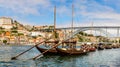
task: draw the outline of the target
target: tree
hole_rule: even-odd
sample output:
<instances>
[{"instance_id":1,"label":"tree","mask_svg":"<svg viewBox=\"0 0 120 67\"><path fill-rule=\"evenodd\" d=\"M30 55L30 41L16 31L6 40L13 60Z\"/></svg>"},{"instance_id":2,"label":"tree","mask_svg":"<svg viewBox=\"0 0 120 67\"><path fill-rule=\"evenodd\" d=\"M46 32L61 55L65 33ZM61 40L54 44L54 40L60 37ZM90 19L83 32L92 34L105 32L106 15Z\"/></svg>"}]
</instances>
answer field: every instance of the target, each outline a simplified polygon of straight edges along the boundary
<instances>
[{"instance_id":1,"label":"tree","mask_svg":"<svg viewBox=\"0 0 120 67\"><path fill-rule=\"evenodd\" d=\"M32 38L36 39L37 37L36 36L32 36Z\"/></svg>"},{"instance_id":2,"label":"tree","mask_svg":"<svg viewBox=\"0 0 120 67\"><path fill-rule=\"evenodd\" d=\"M79 41L79 42L83 42L84 40L84 38L82 36L78 35L77 36L77 37Z\"/></svg>"},{"instance_id":3,"label":"tree","mask_svg":"<svg viewBox=\"0 0 120 67\"><path fill-rule=\"evenodd\" d=\"M10 32L14 33L18 33L18 31L17 30L13 30Z\"/></svg>"},{"instance_id":4,"label":"tree","mask_svg":"<svg viewBox=\"0 0 120 67\"><path fill-rule=\"evenodd\" d=\"M81 31L81 32L78 33L84 36L87 36L88 34L84 32Z\"/></svg>"},{"instance_id":5,"label":"tree","mask_svg":"<svg viewBox=\"0 0 120 67\"><path fill-rule=\"evenodd\" d=\"M93 34L88 34L88 36L93 36Z\"/></svg>"},{"instance_id":6,"label":"tree","mask_svg":"<svg viewBox=\"0 0 120 67\"><path fill-rule=\"evenodd\" d=\"M0 27L0 30L4 30L6 28Z\"/></svg>"},{"instance_id":7,"label":"tree","mask_svg":"<svg viewBox=\"0 0 120 67\"><path fill-rule=\"evenodd\" d=\"M58 38L59 38L59 34L55 31L54 33L53 31L53 35L55 39Z\"/></svg>"},{"instance_id":8,"label":"tree","mask_svg":"<svg viewBox=\"0 0 120 67\"><path fill-rule=\"evenodd\" d=\"M7 40L3 40L3 43L6 44L7 42Z\"/></svg>"},{"instance_id":9,"label":"tree","mask_svg":"<svg viewBox=\"0 0 120 67\"><path fill-rule=\"evenodd\" d=\"M10 29L13 30L17 30L19 28L14 26Z\"/></svg>"},{"instance_id":10,"label":"tree","mask_svg":"<svg viewBox=\"0 0 120 67\"><path fill-rule=\"evenodd\" d=\"M22 33L18 33L18 36L25 35Z\"/></svg>"}]
</instances>

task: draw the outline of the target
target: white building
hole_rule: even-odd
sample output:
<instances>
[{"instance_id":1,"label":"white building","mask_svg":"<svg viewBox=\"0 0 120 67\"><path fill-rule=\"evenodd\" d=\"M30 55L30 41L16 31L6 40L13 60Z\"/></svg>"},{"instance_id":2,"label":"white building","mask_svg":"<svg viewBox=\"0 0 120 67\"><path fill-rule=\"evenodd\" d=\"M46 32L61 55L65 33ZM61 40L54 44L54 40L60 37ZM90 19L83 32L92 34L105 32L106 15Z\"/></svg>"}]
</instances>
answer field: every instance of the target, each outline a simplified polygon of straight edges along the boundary
<instances>
[{"instance_id":1,"label":"white building","mask_svg":"<svg viewBox=\"0 0 120 67\"><path fill-rule=\"evenodd\" d=\"M31 32L31 36L36 36L40 35L44 37L47 35L48 37L52 35L53 34L47 34L49 33L46 34L45 32L33 31Z\"/></svg>"},{"instance_id":2,"label":"white building","mask_svg":"<svg viewBox=\"0 0 120 67\"><path fill-rule=\"evenodd\" d=\"M13 27L12 22L13 24L13 20L11 18L7 17L0 17L0 26L6 29L9 29Z\"/></svg>"}]
</instances>

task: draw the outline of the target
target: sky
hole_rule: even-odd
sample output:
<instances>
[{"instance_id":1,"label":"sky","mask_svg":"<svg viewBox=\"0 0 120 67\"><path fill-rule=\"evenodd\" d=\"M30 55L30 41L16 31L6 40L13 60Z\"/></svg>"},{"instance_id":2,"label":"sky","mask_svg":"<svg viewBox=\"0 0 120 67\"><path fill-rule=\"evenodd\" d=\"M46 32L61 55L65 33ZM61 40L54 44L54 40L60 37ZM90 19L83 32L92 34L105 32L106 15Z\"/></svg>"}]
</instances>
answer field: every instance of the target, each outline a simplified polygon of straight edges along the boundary
<instances>
[{"instance_id":1,"label":"sky","mask_svg":"<svg viewBox=\"0 0 120 67\"><path fill-rule=\"evenodd\" d=\"M120 0L0 0L0 17L4 16L5 17L10 17L19 22L25 24L40 26L43 25L53 25L54 21L54 7L56 4L56 21L57 27L70 27L72 22L72 3L74 6L73 10L74 16L73 15L74 22L74 26L91 26L93 22L94 27L95 26L120 26Z\"/></svg>"}]
</instances>

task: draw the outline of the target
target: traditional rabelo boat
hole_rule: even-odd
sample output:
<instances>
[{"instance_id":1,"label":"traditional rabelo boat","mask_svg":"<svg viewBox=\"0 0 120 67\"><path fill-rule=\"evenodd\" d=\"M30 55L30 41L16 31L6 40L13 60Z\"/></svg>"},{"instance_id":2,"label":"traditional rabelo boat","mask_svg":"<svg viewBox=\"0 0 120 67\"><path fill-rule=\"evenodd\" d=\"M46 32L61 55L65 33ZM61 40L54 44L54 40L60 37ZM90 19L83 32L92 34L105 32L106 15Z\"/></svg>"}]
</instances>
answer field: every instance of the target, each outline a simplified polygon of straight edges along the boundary
<instances>
[{"instance_id":1,"label":"traditional rabelo boat","mask_svg":"<svg viewBox=\"0 0 120 67\"><path fill-rule=\"evenodd\" d=\"M114 44L113 43L112 48L116 49L114 48L119 48L120 46L118 44Z\"/></svg>"},{"instance_id":2,"label":"traditional rabelo boat","mask_svg":"<svg viewBox=\"0 0 120 67\"><path fill-rule=\"evenodd\" d=\"M50 50L43 54L46 55L58 55L58 54L55 48L54 48ZM38 46L35 47L42 53L46 51L47 50L49 49L41 48Z\"/></svg>"},{"instance_id":3,"label":"traditional rabelo boat","mask_svg":"<svg viewBox=\"0 0 120 67\"><path fill-rule=\"evenodd\" d=\"M59 53L60 55L80 55L80 54L85 54L88 52L85 47L82 47L82 48L76 48L76 43L78 42L76 40L72 40L73 39L65 40L65 41L60 41L61 43L59 43L59 41L56 42L56 41L55 42L50 42L50 41L47 42L47 41L45 43L52 43L54 47L54 45L57 45L58 44L59 45L51 49L45 49L45 48L41 48L41 47L37 46L36 47L41 53L45 52L44 55L58 55ZM56 33L55 27L56 25L55 24L56 24L56 8L54 10L55 13L54 13L54 33ZM61 45L62 47L59 47ZM49 50L48 52L47 50ZM45 51L47 51L46 53ZM73 22L72 23L73 24ZM72 26L74 26L72 25ZM73 12L72 12L73 13ZM72 14L73 15L73 14ZM52 46L51 46L52 47Z\"/></svg>"},{"instance_id":4,"label":"traditional rabelo boat","mask_svg":"<svg viewBox=\"0 0 120 67\"><path fill-rule=\"evenodd\" d=\"M69 55L82 55L87 53L88 52L86 48L85 47L77 48L76 43L78 42L76 41L67 41L62 43L66 44L67 45L62 48L56 48L56 50L57 50L59 54L63 56L64 54L64 56Z\"/></svg>"},{"instance_id":5,"label":"traditional rabelo boat","mask_svg":"<svg viewBox=\"0 0 120 67\"><path fill-rule=\"evenodd\" d=\"M85 54L87 52L85 48L81 47L83 48L76 48L76 41L64 41L60 44L62 44L61 47L62 48L57 47L52 49L48 51L47 50L49 49L45 48L42 48L38 46L35 47L42 53L46 51L48 52L44 53L45 57L47 55L72 55ZM58 41L54 42L49 42L51 41L47 42L47 43L58 44ZM63 44L64 44L64 45L63 46ZM62 52L61 53L61 51L62 51Z\"/></svg>"},{"instance_id":6,"label":"traditional rabelo boat","mask_svg":"<svg viewBox=\"0 0 120 67\"><path fill-rule=\"evenodd\" d=\"M87 53L88 52L84 49L80 48L56 48L56 49L60 55L82 55Z\"/></svg>"},{"instance_id":7,"label":"traditional rabelo boat","mask_svg":"<svg viewBox=\"0 0 120 67\"><path fill-rule=\"evenodd\" d=\"M87 51L92 52L96 51L96 48L94 44L87 44L89 45L85 44L86 46Z\"/></svg>"},{"instance_id":8,"label":"traditional rabelo boat","mask_svg":"<svg viewBox=\"0 0 120 67\"><path fill-rule=\"evenodd\" d=\"M59 40L58 39L57 40L55 35L56 35L56 30L55 30L56 28L55 28L56 27L56 5L54 9L54 30L53 30L53 40L51 41L48 40L48 41L45 41L45 45L44 46L46 46L46 44L49 44L49 45L47 45L47 46L51 47L59 43ZM58 54L56 48L50 49L50 48L43 48L39 46L35 46L42 54L44 51L45 53L43 55L57 55ZM48 49L49 51L47 51ZM46 50L47 52L45 52ZM50 50L49 49L50 49Z\"/></svg>"},{"instance_id":9,"label":"traditional rabelo boat","mask_svg":"<svg viewBox=\"0 0 120 67\"><path fill-rule=\"evenodd\" d=\"M73 37L73 40L71 37L71 39L64 42L63 40L62 45L63 47L64 48L58 48L60 47L56 48L56 49L60 55L77 55L86 54L87 53L87 49L85 47L77 48L76 43L77 43L76 39L75 41ZM72 25L71 33L73 33L73 10L74 6L72 4L72 23L71 27ZM63 46L65 44L67 45L65 46Z\"/></svg>"},{"instance_id":10,"label":"traditional rabelo boat","mask_svg":"<svg viewBox=\"0 0 120 67\"><path fill-rule=\"evenodd\" d=\"M104 48L107 49L112 49L112 45L108 44L106 44Z\"/></svg>"},{"instance_id":11,"label":"traditional rabelo boat","mask_svg":"<svg viewBox=\"0 0 120 67\"><path fill-rule=\"evenodd\" d=\"M100 50L104 50L104 48L103 43L99 43L97 49Z\"/></svg>"},{"instance_id":12,"label":"traditional rabelo boat","mask_svg":"<svg viewBox=\"0 0 120 67\"><path fill-rule=\"evenodd\" d=\"M97 50L96 49L94 46L91 46L87 49L89 49L89 52L93 52Z\"/></svg>"},{"instance_id":13,"label":"traditional rabelo boat","mask_svg":"<svg viewBox=\"0 0 120 67\"><path fill-rule=\"evenodd\" d=\"M56 52L56 48L54 48L50 50L43 54L46 55L58 55L57 50ZM34 46L42 53L49 49L50 48L43 48L38 46ZM45 44L50 43L54 44L58 44L60 42L58 41L46 41Z\"/></svg>"}]
</instances>

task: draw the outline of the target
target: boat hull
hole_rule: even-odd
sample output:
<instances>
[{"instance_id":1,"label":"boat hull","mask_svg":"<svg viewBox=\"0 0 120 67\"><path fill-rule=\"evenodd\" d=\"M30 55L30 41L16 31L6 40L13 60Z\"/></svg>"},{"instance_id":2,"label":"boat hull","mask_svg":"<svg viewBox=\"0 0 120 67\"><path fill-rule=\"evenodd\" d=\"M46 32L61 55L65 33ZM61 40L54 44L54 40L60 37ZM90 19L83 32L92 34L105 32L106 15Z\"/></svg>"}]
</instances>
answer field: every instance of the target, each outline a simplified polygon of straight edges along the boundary
<instances>
[{"instance_id":1,"label":"boat hull","mask_svg":"<svg viewBox=\"0 0 120 67\"><path fill-rule=\"evenodd\" d=\"M105 46L105 49L112 49L112 47L110 46Z\"/></svg>"},{"instance_id":2,"label":"boat hull","mask_svg":"<svg viewBox=\"0 0 120 67\"><path fill-rule=\"evenodd\" d=\"M100 47L99 45L98 50L104 50L104 47Z\"/></svg>"},{"instance_id":3,"label":"boat hull","mask_svg":"<svg viewBox=\"0 0 120 67\"><path fill-rule=\"evenodd\" d=\"M56 48L56 50L57 50L59 54L63 56L64 54L64 56L69 55L81 55L89 53L85 50L81 50L83 49L78 50L74 48Z\"/></svg>"},{"instance_id":4,"label":"boat hull","mask_svg":"<svg viewBox=\"0 0 120 67\"><path fill-rule=\"evenodd\" d=\"M54 48L50 50L43 54L44 55L58 55L58 53L56 49L57 48ZM47 50L49 49L41 48L38 46L35 47L42 53L46 51Z\"/></svg>"},{"instance_id":5,"label":"boat hull","mask_svg":"<svg viewBox=\"0 0 120 67\"><path fill-rule=\"evenodd\" d=\"M92 52L96 51L96 48L95 47L91 47L90 46L89 51Z\"/></svg>"}]
</instances>

